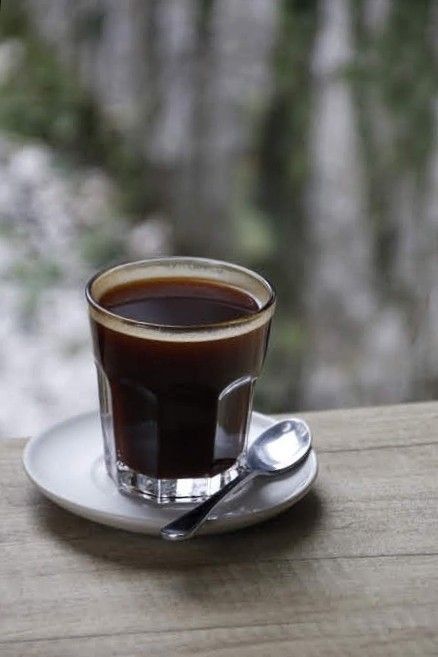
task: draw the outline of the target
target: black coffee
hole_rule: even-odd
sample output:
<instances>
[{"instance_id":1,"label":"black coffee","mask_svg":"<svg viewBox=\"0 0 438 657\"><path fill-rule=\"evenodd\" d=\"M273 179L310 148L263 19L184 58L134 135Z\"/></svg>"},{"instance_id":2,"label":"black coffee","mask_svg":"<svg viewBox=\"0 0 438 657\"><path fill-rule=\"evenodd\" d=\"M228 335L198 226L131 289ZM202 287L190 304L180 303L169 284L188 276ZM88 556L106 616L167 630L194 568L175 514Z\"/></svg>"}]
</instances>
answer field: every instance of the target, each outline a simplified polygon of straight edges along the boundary
<instances>
[{"instance_id":1,"label":"black coffee","mask_svg":"<svg viewBox=\"0 0 438 657\"><path fill-rule=\"evenodd\" d=\"M132 470L157 478L179 478L212 476L232 466L242 451L248 412L254 381L258 375L265 355L269 324L234 337L199 341L172 341L141 338L114 331L92 320L92 328L98 362L105 373L110 388L117 459ZM233 321L256 313L260 309L254 298L242 291L229 286L205 280L182 278L157 278L116 287L105 293L99 301L101 305L117 315L138 321L164 326L199 327Z\"/></svg>"},{"instance_id":2,"label":"black coffee","mask_svg":"<svg viewBox=\"0 0 438 657\"><path fill-rule=\"evenodd\" d=\"M104 307L121 316L143 322L168 326L197 327L231 321L255 313L259 308L254 298L237 289L212 282L197 279L175 278L163 278L136 282L114 288L106 293L100 302Z\"/></svg>"}]
</instances>

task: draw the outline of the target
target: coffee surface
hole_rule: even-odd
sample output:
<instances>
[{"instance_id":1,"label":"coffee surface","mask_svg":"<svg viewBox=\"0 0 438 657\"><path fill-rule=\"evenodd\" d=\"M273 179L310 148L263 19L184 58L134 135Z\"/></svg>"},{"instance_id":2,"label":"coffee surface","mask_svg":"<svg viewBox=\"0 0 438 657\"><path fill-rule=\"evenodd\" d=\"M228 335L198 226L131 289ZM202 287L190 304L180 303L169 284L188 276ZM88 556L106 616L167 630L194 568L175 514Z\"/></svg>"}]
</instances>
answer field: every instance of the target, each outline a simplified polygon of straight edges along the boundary
<instances>
[{"instance_id":1,"label":"coffee surface","mask_svg":"<svg viewBox=\"0 0 438 657\"><path fill-rule=\"evenodd\" d=\"M256 313L259 308L253 297L238 289L213 282L187 278L164 278L130 283L113 288L105 294L100 301L101 305L116 314L129 319L152 324L168 326L197 327L231 321Z\"/></svg>"}]
</instances>

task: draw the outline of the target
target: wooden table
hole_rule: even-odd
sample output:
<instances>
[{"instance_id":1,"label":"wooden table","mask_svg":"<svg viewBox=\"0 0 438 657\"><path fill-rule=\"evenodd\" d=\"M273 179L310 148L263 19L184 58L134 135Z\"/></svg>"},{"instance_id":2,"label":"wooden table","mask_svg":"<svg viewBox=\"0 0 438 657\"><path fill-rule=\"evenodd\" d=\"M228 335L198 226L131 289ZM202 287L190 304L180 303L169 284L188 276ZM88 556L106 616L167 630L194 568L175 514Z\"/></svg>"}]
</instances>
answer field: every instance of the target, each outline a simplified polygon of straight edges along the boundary
<instances>
[{"instance_id":1,"label":"wooden table","mask_svg":"<svg viewBox=\"0 0 438 657\"><path fill-rule=\"evenodd\" d=\"M276 656L437 656L438 648L438 403L430 403L393 407L305 414L313 429L321 470L314 490L294 508L265 524L229 535L202 538L177 544L106 528L71 515L46 500L27 482L20 461L24 440L11 440L0 443L0 657L111 657L196 655L213 657Z\"/></svg>"}]
</instances>

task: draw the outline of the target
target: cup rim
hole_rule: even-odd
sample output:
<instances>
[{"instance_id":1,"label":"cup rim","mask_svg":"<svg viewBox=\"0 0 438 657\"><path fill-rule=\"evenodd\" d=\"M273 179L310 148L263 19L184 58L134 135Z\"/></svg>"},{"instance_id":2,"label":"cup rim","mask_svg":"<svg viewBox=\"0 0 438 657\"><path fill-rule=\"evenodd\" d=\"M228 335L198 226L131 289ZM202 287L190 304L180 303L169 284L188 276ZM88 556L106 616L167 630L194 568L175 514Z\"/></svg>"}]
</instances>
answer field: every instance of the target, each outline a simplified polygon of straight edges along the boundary
<instances>
[{"instance_id":1,"label":"cup rim","mask_svg":"<svg viewBox=\"0 0 438 657\"><path fill-rule=\"evenodd\" d=\"M144 259L124 262L101 269L90 278L85 287L85 295L88 303L97 315L101 315L111 321L120 323L128 327L178 335L219 331L240 327L254 323L263 315L271 311L271 317L276 301L276 295L273 285L263 276L244 266L226 261L202 257L178 256L159 256ZM113 312L104 307L93 295L92 288L94 284L101 276L127 268L135 268L154 263L158 264L175 263L187 264L194 263L215 267L223 267L249 276L263 286L268 293L268 299L258 310L250 315L243 316L232 320L199 325L176 325L160 324L131 319ZM202 276L198 276L201 281Z\"/></svg>"}]
</instances>

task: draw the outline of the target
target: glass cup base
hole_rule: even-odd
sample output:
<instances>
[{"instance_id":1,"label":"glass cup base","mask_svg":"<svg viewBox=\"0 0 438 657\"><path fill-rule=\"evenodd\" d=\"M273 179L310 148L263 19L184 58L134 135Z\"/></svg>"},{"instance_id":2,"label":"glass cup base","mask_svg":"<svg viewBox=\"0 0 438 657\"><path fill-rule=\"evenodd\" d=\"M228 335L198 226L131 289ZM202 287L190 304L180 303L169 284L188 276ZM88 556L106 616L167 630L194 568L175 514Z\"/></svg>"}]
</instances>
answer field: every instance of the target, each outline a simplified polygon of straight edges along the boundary
<instances>
[{"instance_id":1,"label":"glass cup base","mask_svg":"<svg viewBox=\"0 0 438 657\"><path fill-rule=\"evenodd\" d=\"M177 503L199 503L211 496L235 478L243 468L243 460L239 460L226 470L212 477L169 479L157 479L132 470L121 462L117 462L115 476L117 488L121 493L130 497L152 501L158 504Z\"/></svg>"}]
</instances>

